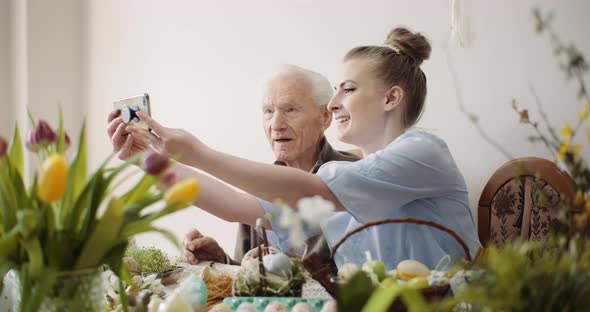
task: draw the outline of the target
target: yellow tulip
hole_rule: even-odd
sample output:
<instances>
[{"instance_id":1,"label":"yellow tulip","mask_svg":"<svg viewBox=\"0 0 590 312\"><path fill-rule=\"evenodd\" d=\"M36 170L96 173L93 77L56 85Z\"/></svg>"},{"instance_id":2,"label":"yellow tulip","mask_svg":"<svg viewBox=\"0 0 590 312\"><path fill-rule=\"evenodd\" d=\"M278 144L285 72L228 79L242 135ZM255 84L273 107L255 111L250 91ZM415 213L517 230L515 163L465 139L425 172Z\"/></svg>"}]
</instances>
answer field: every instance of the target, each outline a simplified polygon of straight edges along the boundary
<instances>
[{"instance_id":1,"label":"yellow tulip","mask_svg":"<svg viewBox=\"0 0 590 312\"><path fill-rule=\"evenodd\" d=\"M65 192L68 175L68 165L64 157L58 154L55 154L51 156L43 163L41 175L38 181L37 190L37 194L42 201L46 203L52 203L61 198Z\"/></svg>"},{"instance_id":2,"label":"yellow tulip","mask_svg":"<svg viewBox=\"0 0 590 312\"><path fill-rule=\"evenodd\" d=\"M178 211L185 208L189 205L193 203L196 199L200 191L200 188L198 182L195 178L190 178L182 181L174 185L165 193L164 198L167 205L174 205L174 210Z\"/></svg>"}]
</instances>

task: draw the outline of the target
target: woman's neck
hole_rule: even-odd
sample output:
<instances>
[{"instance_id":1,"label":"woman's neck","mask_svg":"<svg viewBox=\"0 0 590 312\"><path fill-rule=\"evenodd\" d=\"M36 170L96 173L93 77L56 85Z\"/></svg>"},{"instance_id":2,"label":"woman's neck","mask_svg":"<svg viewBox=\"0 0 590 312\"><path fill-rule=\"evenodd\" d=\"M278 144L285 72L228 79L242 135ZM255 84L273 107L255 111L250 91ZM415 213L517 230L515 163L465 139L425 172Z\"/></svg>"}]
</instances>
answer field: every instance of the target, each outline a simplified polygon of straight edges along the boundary
<instances>
[{"instance_id":1,"label":"woman's neck","mask_svg":"<svg viewBox=\"0 0 590 312\"><path fill-rule=\"evenodd\" d=\"M384 148L401 135L404 134L407 129L398 125L401 123L388 123L389 126L385 126L383 132L368 143L358 146L363 153L363 157L367 157L368 155L373 153Z\"/></svg>"}]
</instances>

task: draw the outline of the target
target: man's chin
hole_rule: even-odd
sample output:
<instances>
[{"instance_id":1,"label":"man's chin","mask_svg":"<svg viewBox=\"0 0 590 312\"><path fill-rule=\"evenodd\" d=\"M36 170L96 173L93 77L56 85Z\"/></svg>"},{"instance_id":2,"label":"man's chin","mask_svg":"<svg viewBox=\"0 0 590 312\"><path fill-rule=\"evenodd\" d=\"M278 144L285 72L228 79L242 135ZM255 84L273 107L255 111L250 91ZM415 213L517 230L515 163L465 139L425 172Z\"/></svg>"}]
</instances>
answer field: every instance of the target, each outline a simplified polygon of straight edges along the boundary
<instances>
[{"instance_id":1,"label":"man's chin","mask_svg":"<svg viewBox=\"0 0 590 312\"><path fill-rule=\"evenodd\" d=\"M288 163L294 158L290 156L292 155L286 155L286 153L280 152L278 153L274 153L275 157L276 160L281 162Z\"/></svg>"}]
</instances>

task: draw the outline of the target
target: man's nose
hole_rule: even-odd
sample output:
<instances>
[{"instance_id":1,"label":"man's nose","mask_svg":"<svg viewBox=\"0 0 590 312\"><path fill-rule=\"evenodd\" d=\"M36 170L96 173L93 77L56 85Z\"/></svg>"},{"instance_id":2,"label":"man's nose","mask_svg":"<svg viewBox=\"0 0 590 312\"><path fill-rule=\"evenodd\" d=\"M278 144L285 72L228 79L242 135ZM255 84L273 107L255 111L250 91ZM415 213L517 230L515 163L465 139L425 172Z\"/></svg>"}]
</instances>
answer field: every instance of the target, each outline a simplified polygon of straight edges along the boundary
<instances>
[{"instance_id":1,"label":"man's nose","mask_svg":"<svg viewBox=\"0 0 590 312\"><path fill-rule=\"evenodd\" d=\"M280 113L275 113L271 121L271 126L273 130L281 130L286 128L287 126L285 119Z\"/></svg>"}]
</instances>

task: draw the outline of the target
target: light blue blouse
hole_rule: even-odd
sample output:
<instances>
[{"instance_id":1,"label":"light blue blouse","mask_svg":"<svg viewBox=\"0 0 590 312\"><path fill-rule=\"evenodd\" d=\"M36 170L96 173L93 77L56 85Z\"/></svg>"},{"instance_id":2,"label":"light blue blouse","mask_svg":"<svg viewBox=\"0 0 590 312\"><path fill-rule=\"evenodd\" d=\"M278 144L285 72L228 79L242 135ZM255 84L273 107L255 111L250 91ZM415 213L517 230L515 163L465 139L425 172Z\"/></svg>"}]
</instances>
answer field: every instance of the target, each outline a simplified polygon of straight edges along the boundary
<instances>
[{"instance_id":1,"label":"light blue blouse","mask_svg":"<svg viewBox=\"0 0 590 312\"><path fill-rule=\"evenodd\" d=\"M481 246L478 239L473 219L469 208L466 184L451 155L445 142L433 134L420 131L407 131L384 148L354 163L337 161L324 164L317 173L348 211L334 213L322 226L323 234L331 248L348 232L367 222L391 218L414 218L433 221L453 230L465 241L473 258ZM436 228L420 225L402 223L375 226L358 233L348 239L336 252L335 261L339 268L345 261L362 265L366 259L365 251L369 251L373 258L384 262L388 270L395 268L400 261L408 259L418 260L433 270L441 258L449 254L452 263L465 256L463 249L452 237ZM272 218L273 238L275 244L285 251L290 248L287 232L279 227L277 218ZM266 212L276 217L281 213L270 201L258 200Z\"/></svg>"}]
</instances>

